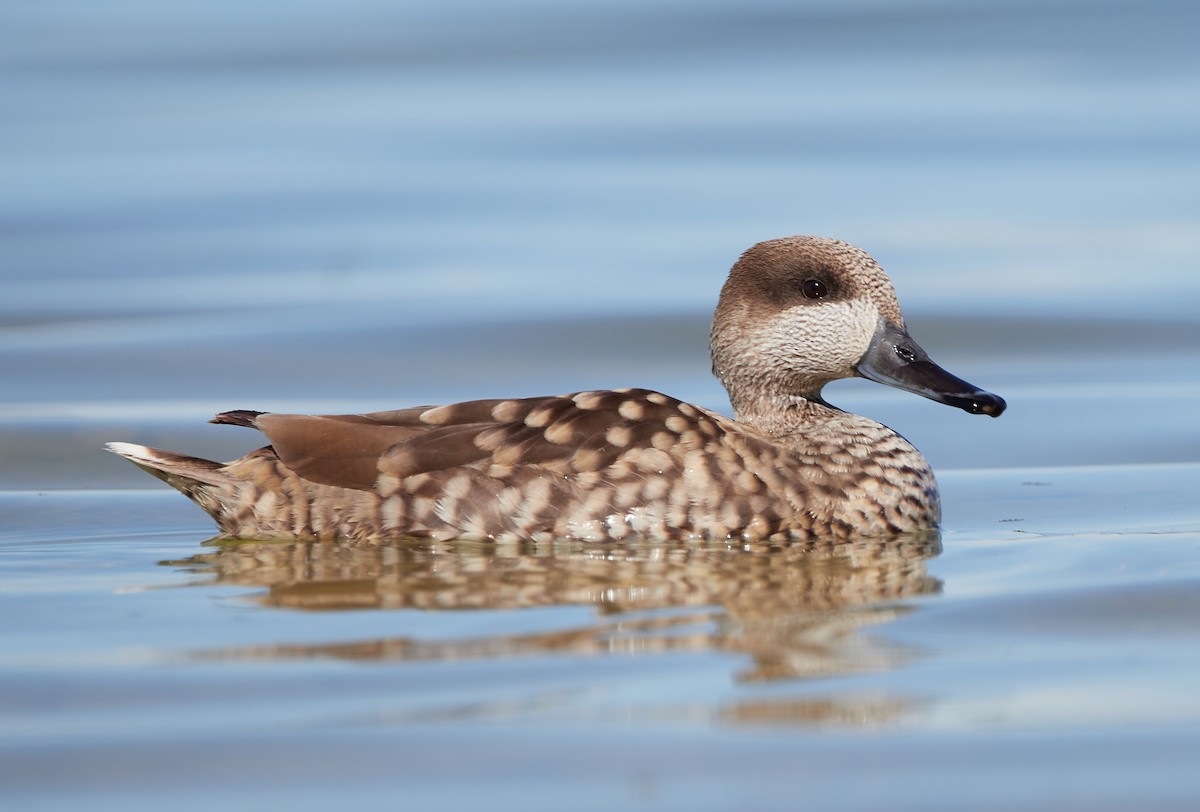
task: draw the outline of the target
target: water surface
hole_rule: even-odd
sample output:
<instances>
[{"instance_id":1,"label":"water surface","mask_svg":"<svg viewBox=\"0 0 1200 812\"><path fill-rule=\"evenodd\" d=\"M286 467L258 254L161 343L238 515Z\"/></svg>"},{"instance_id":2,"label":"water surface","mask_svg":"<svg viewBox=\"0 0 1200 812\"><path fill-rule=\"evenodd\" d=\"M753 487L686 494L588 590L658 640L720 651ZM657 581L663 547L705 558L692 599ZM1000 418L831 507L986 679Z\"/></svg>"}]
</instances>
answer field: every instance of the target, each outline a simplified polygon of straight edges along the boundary
<instances>
[{"instance_id":1,"label":"water surface","mask_svg":"<svg viewBox=\"0 0 1200 812\"><path fill-rule=\"evenodd\" d=\"M1200 250L1200 62L1193 42L1199 6L1182 2L656 2L228 3L55 0L0 8L0 182L0 656L0 799L9 809L408 806L415 808L629 809L1195 809L1200 718L1200 434L1197 430ZM837 235L868 248L893 275L913 334L943 366L1009 400L1001 420L986 420L859 380L829 387L831 401L894 426L928 455L942 484L945 519L941 533L843 545L744 545L212 544L207 516L100 445L122 439L226 459L256 446L252 432L203 422L225 408L336 412L615 386L646 386L726 411L706 355L708 317L729 264L753 241L794 233Z\"/></svg>"}]
</instances>

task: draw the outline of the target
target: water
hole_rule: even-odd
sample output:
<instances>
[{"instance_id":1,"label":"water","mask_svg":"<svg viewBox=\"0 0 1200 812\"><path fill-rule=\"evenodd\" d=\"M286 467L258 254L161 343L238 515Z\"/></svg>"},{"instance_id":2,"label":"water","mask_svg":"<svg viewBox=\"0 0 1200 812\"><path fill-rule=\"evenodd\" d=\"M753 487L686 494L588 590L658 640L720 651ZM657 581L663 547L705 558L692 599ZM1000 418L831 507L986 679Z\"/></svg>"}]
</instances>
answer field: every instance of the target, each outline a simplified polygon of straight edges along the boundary
<instances>
[{"instance_id":1,"label":"water","mask_svg":"<svg viewBox=\"0 0 1200 812\"><path fill-rule=\"evenodd\" d=\"M540 3L104 3L57 1L0 8L0 182L0 667L0 800L13 809L293 806L359 802L438 808L790 808L1193 809L1200 801L1195 769L1200 668L1200 433L1196 432L1200 78L1193 3ZM791 233L838 235L863 245L892 273L914 335L946 368L1010 401L1001 420L984 420L859 380L829 387L832 401L895 426L930 457L943 488L943 532L894 544L808 549L734 546L204 545L213 527L193 505L98 447L122 439L229 459L254 445L248 431L203 423L216 410L352 411L603 386L652 386L718 410L728 406L706 367L707 318L729 263L753 241Z\"/></svg>"}]
</instances>

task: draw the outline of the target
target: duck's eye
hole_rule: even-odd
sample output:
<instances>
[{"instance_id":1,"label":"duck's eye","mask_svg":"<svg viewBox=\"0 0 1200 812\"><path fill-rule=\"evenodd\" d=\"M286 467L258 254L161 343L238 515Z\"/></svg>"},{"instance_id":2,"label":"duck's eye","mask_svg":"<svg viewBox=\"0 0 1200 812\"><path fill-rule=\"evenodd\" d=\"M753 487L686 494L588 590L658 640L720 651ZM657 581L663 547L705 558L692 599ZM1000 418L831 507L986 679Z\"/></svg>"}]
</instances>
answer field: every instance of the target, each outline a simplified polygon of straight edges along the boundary
<instances>
[{"instance_id":1,"label":"duck's eye","mask_svg":"<svg viewBox=\"0 0 1200 812\"><path fill-rule=\"evenodd\" d=\"M824 298L828 293L827 286L819 280L815 279L806 279L801 286L801 291L806 298L814 300Z\"/></svg>"}]
</instances>

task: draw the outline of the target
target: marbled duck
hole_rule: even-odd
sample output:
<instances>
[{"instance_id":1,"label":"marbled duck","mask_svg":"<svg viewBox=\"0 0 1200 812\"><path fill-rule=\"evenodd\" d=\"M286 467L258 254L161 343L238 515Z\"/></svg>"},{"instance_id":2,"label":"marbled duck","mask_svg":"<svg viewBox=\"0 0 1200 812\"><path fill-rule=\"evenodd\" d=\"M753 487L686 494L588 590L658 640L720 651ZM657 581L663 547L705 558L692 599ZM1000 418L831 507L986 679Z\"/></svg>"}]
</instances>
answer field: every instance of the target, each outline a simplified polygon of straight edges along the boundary
<instances>
[{"instance_id":1,"label":"marbled duck","mask_svg":"<svg viewBox=\"0 0 1200 812\"><path fill-rule=\"evenodd\" d=\"M356 415L294 415L235 411L218 414L212 422L257 428L271 444L227 464L127 443L111 443L107 447L184 493L214 518L223 537L310 539L418 537L480 539L570 538L603 541L631 538L802 539L889 535L936 526L940 513L937 485L927 460L891 428L826 404L820 393L828 382L856 375L904 389L975 414L1001 415L1006 402L943 371L908 335L890 279L867 253L843 241L800 235L758 243L737 260L721 292L711 331L712 368L730 395L734 419L647 389L591 391L555 397L485 400Z\"/></svg>"}]
</instances>

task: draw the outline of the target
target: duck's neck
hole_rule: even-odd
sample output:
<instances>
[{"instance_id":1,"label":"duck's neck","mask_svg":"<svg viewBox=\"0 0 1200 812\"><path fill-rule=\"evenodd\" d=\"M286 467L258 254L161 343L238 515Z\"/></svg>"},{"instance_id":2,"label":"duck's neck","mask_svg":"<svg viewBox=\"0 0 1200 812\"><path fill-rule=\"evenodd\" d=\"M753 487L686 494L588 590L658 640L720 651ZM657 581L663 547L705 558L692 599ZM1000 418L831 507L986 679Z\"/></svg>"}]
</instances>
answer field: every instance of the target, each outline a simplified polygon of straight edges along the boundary
<instances>
[{"instance_id":1,"label":"duck's neck","mask_svg":"<svg viewBox=\"0 0 1200 812\"><path fill-rule=\"evenodd\" d=\"M807 395L785 394L760 394L731 397L734 415L738 422L754 428L771 437L782 437L796 433L818 421L827 420L845 413L825 402L818 391Z\"/></svg>"}]
</instances>

